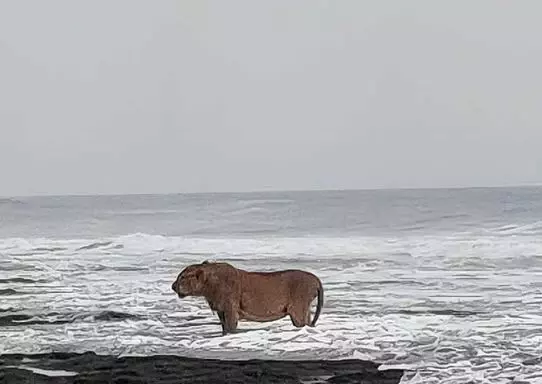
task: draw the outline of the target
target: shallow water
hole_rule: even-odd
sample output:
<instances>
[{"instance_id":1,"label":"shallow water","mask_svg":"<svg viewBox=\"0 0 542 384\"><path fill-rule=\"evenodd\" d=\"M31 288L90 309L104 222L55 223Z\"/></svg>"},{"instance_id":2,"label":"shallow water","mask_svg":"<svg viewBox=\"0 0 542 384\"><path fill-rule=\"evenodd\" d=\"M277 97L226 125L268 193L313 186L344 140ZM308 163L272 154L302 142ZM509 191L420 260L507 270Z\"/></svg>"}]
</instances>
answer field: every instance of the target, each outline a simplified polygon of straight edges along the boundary
<instances>
[{"instance_id":1,"label":"shallow water","mask_svg":"<svg viewBox=\"0 0 542 384\"><path fill-rule=\"evenodd\" d=\"M534 383L542 381L539 358L542 354L542 231L542 191L534 189L336 192L232 195L81 197L18 199L0 203L0 352L32 353L49 350L125 354L169 353L202 357L253 358L365 358L384 363L383 368L406 368L404 383L508 383L512 380ZM177 299L170 285L184 265L206 259L228 261L239 267L254 270L300 268L316 273L325 284L325 307L316 328L295 329L288 319L263 324L242 322L238 334L221 337L219 321L201 298Z\"/></svg>"}]
</instances>

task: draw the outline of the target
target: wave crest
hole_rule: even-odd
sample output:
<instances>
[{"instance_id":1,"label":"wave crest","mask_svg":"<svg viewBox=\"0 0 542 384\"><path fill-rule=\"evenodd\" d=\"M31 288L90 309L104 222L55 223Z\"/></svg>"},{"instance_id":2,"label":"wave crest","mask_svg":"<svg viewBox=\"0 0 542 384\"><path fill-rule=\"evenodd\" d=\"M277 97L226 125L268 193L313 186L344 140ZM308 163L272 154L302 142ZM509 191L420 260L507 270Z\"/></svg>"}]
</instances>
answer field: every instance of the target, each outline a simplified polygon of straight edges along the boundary
<instances>
[{"instance_id":1,"label":"wave crest","mask_svg":"<svg viewBox=\"0 0 542 384\"><path fill-rule=\"evenodd\" d=\"M351 260L370 259L374 262L385 263L392 265L415 262L419 258L432 258L447 254L448 266L462 265L469 260L485 260L489 266L497 260L518 260L522 263L531 262L536 266L540 263L542 252L542 238L536 234L519 240L513 236L502 236L502 234L487 234L483 236L462 233L454 235L422 235L404 236L399 238L379 236L335 237L272 237L244 238L216 238L169 236L139 233L114 237L90 239L48 239L44 238L28 239L15 238L9 239L0 239L0 252L9 257L0 261L0 270L14 270L16 265L21 265L29 257L41 260L49 255L65 257L86 252L109 255L144 256L161 254L178 259L192 260L211 257L219 259L247 259L245 260L276 258L291 261L294 257L297 261L322 258L341 260ZM533 225L525 231L537 231L537 225L542 228L542 224Z\"/></svg>"}]
</instances>

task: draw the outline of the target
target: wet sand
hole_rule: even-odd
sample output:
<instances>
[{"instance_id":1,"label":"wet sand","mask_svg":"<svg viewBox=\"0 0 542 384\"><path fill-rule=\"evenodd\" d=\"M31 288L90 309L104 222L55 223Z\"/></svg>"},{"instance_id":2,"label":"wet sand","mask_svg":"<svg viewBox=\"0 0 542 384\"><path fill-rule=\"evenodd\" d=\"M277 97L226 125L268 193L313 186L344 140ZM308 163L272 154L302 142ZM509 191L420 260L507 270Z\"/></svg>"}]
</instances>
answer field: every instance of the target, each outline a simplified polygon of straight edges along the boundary
<instances>
[{"instance_id":1,"label":"wet sand","mask_svg":"<svg viewBox=\"0 0 542 384\"><path fill-rule=\"evenodd\" d=\"M397 384L404 373L400 370L392 370L378 371L378 364L360 360L327 361L323 360L299 361L258 360L241 361L211 360L158 355L141 357L120 357L99 355L89 352L83 354L57 353L31 355L13 354L0 355L0 383L19 384L33 383L75 384L120 383L128 384L145 383L179 384L186 383L297 383L309 384L324 383L342 384L351 383L376 384Z\"/></svg>"}]
</instances>

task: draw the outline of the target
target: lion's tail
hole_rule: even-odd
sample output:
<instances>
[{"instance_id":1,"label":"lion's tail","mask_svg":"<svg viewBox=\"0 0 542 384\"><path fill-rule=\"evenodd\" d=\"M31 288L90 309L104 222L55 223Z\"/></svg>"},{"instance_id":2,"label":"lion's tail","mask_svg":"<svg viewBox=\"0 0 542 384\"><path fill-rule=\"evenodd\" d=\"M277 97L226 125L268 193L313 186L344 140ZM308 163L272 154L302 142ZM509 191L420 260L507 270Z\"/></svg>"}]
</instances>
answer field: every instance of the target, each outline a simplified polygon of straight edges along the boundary
<instances>
[{"instance_id":1,"label":"lion's tail","mask_svg":"<svg viewBox=\"0 0 542 384\"><path fill-rule=\"evenodd\" d=\"M319 283L318 292L318 298L316 310L314 316L310 325L313 327L315 326L321 312L323 305L324 298L324 294L323 287L321 283Z\"/></svg>"}]
</instances>

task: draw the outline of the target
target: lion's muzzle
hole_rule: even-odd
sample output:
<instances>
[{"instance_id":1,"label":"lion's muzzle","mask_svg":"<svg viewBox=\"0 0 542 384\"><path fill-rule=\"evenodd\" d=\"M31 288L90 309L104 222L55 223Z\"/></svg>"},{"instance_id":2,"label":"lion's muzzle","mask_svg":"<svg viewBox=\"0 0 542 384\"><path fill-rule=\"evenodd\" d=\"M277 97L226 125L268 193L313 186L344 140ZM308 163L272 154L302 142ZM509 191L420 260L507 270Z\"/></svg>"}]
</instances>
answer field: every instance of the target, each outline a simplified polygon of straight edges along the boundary
<instances>
[{"instance_id":1,"label":"lion's muzzle","mask_svg":"<svg viewBox=\"0 0 542 384\"><path fill-rule=\"evenodd\" d=\"M182 292L177 281L175 281L172 285L171 287L173 291L177 294L179 298L183 298L187 296L186 294Z\"/></svg>"}]
</instances>

